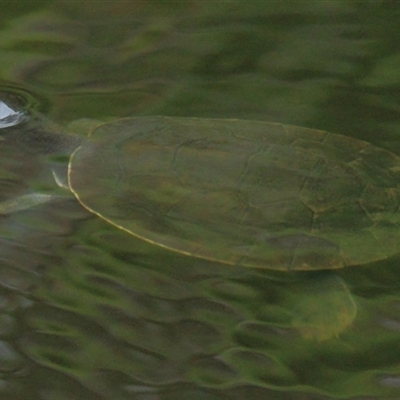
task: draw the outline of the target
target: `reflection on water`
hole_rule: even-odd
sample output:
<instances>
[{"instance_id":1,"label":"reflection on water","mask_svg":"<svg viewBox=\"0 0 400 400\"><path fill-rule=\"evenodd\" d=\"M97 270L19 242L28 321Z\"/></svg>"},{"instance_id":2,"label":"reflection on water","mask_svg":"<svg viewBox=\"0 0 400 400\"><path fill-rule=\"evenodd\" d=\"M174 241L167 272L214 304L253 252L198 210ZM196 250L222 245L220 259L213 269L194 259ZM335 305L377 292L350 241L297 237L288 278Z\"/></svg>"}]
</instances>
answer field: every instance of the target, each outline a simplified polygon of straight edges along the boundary
<instances>
[{"instance_id":1,"label":"reflection on water","mask_svg":"<svg viewBox=\"0 0 400 400\"><path fill-rule=\"evenodd\" d=\"M54 201L0 217L0 398L5 399L106 399L175 400L191 398L203 400L369 398L397 398L399 393L400 355L400 282L397 257L364 267L344 269L338 272L353 296L358 311L354 322L340 336L321 342L304 339L292 324L297 305L306 298L297 276L218 265L172 254L134 239L84 211L76 201L54 184L48 160L13 141L0 141L0 202L37 190L62 195ZM143 114L231 117L278 120L350 134L399 151L398 100L398 57L393 54L397 37L398 8L395 2L277 2L95 2L54 2L44 9L42 3L29 2L24 9L9 6L1 15L0 48L2 78L52 101L51 118L68 121L80 116L104 118Z\"/></svg>"}]
</instances>

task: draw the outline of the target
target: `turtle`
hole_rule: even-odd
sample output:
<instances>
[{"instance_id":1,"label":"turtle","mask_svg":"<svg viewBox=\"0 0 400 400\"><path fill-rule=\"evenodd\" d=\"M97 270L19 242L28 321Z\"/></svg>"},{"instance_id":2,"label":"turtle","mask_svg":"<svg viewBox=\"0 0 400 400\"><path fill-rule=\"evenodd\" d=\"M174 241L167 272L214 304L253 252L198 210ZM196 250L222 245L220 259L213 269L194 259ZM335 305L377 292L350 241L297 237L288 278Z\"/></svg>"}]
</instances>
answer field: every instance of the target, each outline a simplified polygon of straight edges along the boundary
<instances>
[{"instance_id":1,"label":"turtle","mask_svg":"<svg viewBox=\"0 0 400 400\"><path fill-rule=\"evenodd\" d=\"M296 273L308 271L318 273L317 283L309 283L303 301L298 305L293 324L305 338L320 341L336 337L352 324L357 312L357 306L345 282L331 271L385 259L397 252L400 241L400 157L365 141L321 130L270 122L232 119L154 116L116 118L108 122L92 122L83 124L90 132L87 140L75 136L54 142L56 147L66 148L70 154L66 181L55 172L55 178L60 185L68 188L84 208L123 231L153 244L188 256L240 267ZM30 204L48 200L37 196L35 201L30 197ZM6 212L14 207L0 204L0 210Z\"/></svg>"}]
</instances>

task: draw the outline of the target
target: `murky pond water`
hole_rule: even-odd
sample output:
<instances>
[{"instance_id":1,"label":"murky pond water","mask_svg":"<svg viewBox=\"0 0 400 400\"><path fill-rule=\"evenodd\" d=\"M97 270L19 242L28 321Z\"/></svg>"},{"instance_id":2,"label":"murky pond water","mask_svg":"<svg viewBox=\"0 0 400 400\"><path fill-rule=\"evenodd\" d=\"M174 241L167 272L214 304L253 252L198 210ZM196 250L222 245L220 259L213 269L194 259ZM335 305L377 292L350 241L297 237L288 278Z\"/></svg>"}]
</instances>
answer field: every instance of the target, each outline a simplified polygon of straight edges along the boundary
<instances>
[{"instance_id":1,"label":"murky pond water","mask_svg":"<svg viewBox=\"0 0 400 400\"><path fill-rule=\"evenodd\" d=\"M207 400L278 399L400 399L400 258L398 254L370 264L338 270L335 282L343 282L355 305L350 324L340 334L321 340L308 339L294 323L299 307L310 309L323 297L315 295L313 279L304 280L291 273L225 265L175 253L143 241L116 228L85 210L70 192L56 185L52 171L65 169L67 154L54 154L42 140L37 122L27 139L26 131L8 127L6 122L0 129L0 205L34 192L54 197L31 208L22 206L0 216L0 398L24 400L76 399ZM141 115L232 118L271 121L322 129L361 139L400 155L400 61L398 47L400 7L393 1L359 2L338 1L280 2L131 1L33 2L4 2L0 19L0 99L27 113L11 116L19 120L40 112L54 131L81 117L105 120ZM325 306L327 321L341 302L327 297ZM320 292L331 289L323 282Z\"/></svg>"}]
</instances>

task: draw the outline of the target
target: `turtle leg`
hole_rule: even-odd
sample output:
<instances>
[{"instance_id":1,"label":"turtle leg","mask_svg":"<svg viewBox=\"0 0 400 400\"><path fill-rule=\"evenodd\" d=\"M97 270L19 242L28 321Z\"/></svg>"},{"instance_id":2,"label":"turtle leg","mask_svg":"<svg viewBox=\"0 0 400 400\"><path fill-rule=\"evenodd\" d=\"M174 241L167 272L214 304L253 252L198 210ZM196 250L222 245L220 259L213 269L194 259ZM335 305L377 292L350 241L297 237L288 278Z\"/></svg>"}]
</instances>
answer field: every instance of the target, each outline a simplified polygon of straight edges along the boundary
<instances>
[{"instance_id":1,"label":"turtle leg","mask_svg":"<svg viewBox=\"0 0 400 400\"><path fill-rule=\"evenodd\" d=\"M299 282L300 298L293 310L294 314L292 321L293 327L298 330L305 339L311 339L319 341L323 341L334 337L338 337L342 332L352 324L357 312L357 308L354 300L345 282L340 276L333 272L327 271L317 273L306 276Z\"/></svg>"},{"instance_id":2,"label":"turtle leg","mask_svg":"<svg viewBox=\"0 0 400 400\"><path fill-rule=\"evenodd\" d=\"M25 210L41 204L46 203L51 200L55 198L55 196L46 194L34 193L18 196L14 198L0 202L0 215L9 214Z\"/></svg>"}]
</instances>

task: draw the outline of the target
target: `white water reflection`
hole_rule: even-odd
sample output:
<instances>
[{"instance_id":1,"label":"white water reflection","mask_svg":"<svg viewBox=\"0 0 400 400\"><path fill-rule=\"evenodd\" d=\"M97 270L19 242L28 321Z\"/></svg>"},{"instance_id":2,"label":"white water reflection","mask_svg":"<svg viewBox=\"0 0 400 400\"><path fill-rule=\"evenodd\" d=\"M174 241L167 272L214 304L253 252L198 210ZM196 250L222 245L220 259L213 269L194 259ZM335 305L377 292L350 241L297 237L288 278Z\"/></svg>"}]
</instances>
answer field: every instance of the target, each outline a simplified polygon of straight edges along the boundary
<instances>
[{"instance_id":1,"label":"white water reflection","mask_svg":"<svg viewBox=\"0 0 400 400\"><path fill-rule=\"evenodd\" d=\"M9 127L17 125L26 119L26 115L24 112L12 109L12 108L3 101L0 100L0 129Z\"/></svg>"}]
</instances>

